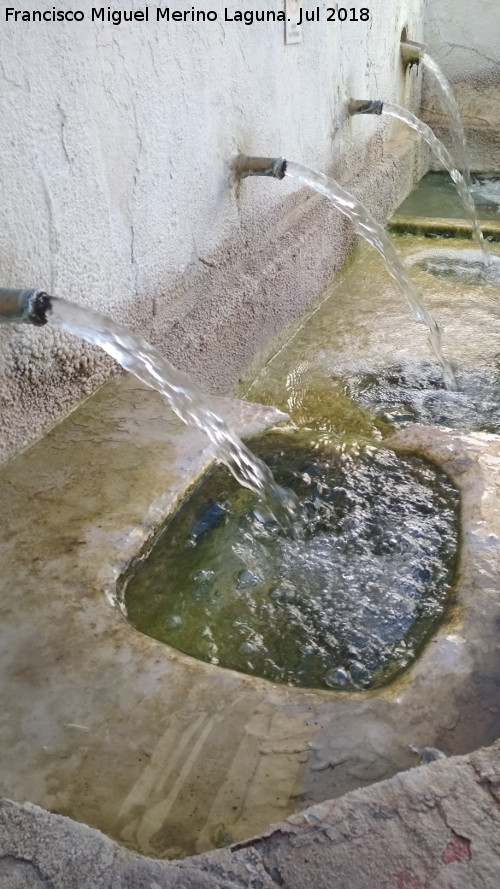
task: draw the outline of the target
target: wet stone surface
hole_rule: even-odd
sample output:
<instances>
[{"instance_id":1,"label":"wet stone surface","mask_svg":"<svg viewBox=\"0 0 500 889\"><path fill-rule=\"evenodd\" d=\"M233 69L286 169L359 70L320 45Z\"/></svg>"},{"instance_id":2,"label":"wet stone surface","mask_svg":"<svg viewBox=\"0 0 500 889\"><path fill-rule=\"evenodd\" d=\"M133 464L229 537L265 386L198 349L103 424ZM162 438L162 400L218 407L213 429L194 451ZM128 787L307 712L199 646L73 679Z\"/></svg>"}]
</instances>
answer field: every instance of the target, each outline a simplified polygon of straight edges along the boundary
<instances>
[{"instance_id":1,"label":"wet stone surface","mask_svg":"<svg viewBox=\"0 0 500 889\"><path fill-rule=\"evenodd\" d=\"M397 433L394 444L438 463L459 487L461 496L461 563L455 603L416 661L395 680L373 691L308 690L217 667L179 652L133 629L113 603L117 578L208 465L207 441L171 417L160 397L124 375L98 392L50 434L3 469L3 488L0 704L5 717L0 738L0 779L5 797L33 802L96 827L130 848L162 858L199 853L228 841L247 843L248 838L310 803L319 803L409 769L395 784L414 779L418 748L436 748L448 755L464 753L500 737L499 681L500 437L409 423ZM379 444L388 427L346 397L331 380L384 365L425 366L431 355L424 326L417 324L374 251L359 249L310 319L301 324L260 374L247 398L282 407L296 423L332 438ZM459 369L493 367L500 340L497 288L460 286L412 267L446 336L447 355ZM357 797L352 817L342 809L338 831L351 822L360 848L346 847L346 862L354 867L363 854L367 869L357 881L349 874L339 876L341 885L373 885L375 870L383 887L418 872L426 837L415 839L415 803L408 810L409 829L396 867L380 842L380 828L394 822L377 818L373 832L359 830ZM452 799L452 826L460 836L474 837L470 866L481 861L477 848L485 829L484 808L472 809L469 786L461 802ZM332 846L307 812L295 840L305 866L301 885L310 886L317 849L304 860L305 833L310 831L326 854L325 886L332 885ZM53 854L54 889L71 885L61 863L75 863L73 839L69 854L55 849L51 836L42 842L36 821L36 850ZM259 408L234 404L226 419L246 436ZM428 239L397 239L397 247L412 260L417 247L429 250ZM107 883L93 847L91 889ZM284 884L293 887L297 861L286 850ZM431 811L427 792L418 805L428 815L442 810L443 789ZM32 847L16 838L2 853L15 855ZM453 834L436 846L434 824L431 839L439 861ZM166 885L180 885L184 877L175 870ZM492 871L486 871L475 885L490 885ZM85 865L80 858L75 865L80 886ZM460 885L470 889L474 884L467 870ZM492 802L490 776L484 782L486 798ZM124 877L124 885L137 885L136 873ZM9 809L9 825L16 828L18 816ZM236 853L229 851L228 866L232 874Z\"/></svg>"},{"instance_id":2,"label":"wet stone surface","mask_svg":"<svg viewBox=\"0 0 500 889\"><path fill-rule=\"evenodd\" d=\"M362 247L316 309L293 334L246 390L251 398L276 404L289 412L295 423L323 429L333 435L369 438L385 437L397 428L413 422L498 434L500 427L500 391L498 286L500 281L500 255L493 244L490 266L486 267L477 249L471 249L467 241L455 242L461 246L432 246L428 238L394 239L412 278L425 294L425 302L442 330L445 354L454 367L459 392L446 391L442 371L432 355L424 326L417 324L391 284L378 258Z\"/></svg>"},{"instance_id":3,"label":"wet stone surface","mask_svg":"<svg viewBox=\"0 0 500 889\"><path fill-rule=\"evenodd\" d=\"M387 448L334 445L328 438L303 432L278 432L251 442L251 449L267 461L279 483L292 489L299 498L300 521L295 540L261 515L254 494L240 488L221 469L210 473L196 488L167 525L149 554L125 577L124 594L129 620L140 630L202 660L287 684L355 691L375 687L395 677L414 659L440 620L450 598L456 561L458 493L444 473L418 457L402 456Z\"/></svg>"}]
</instances>

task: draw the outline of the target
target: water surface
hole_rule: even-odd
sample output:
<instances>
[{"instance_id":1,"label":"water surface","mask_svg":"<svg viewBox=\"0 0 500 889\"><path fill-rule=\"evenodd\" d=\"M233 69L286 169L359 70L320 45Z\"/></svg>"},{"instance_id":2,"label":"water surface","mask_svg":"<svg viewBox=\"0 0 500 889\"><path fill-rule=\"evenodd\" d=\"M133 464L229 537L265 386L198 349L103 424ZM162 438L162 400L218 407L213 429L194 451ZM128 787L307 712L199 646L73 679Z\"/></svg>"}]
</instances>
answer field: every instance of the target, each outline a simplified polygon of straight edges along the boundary
<instances>
[{"instance_id":1,"label":"water surface","mask_svg":"<svg viewBox=\"0 0 500 889\"><path fill-rule=\"evenodd\" d=\"M428 304L443 327L445 346L455 368L457 391L446 390L439 364L430 360L422 331L414 329L403 308L399 306L395 289L379 259L365 245L359 245L335 281L329 286L308 315L299 321L278 346L264 368L241 391L250 399L274 404L289 413L296 424L356 440L384 438L404 422L423 422L500 433L500 313L498 309L498 289L500 282L500 260L498 246L493 244L490 267L485 267L479 250L471 250L470 241L453 240L453 247L434 247L431 238L393 236L393 240L418 285L425 291ZM412 337L412 351L407 348L407 337Z\"/></svg>"},{"instance_id":2,"label":"water surface","mask_svg":"<svg viewBox=\"0 0 500 889\"><path fill-rule=\"evenodd\" d=\"M415 457L397 455L389 449L331 444L327 437L298 431L270 434L252 442L252 447L271 468L278 481L295 492L300 505L302 533L295 541L259 515L258 500L250 493L238 488L219 469L203 480L170 521L146 558L139 562L125 581L124 597L129 618L138 629L200 659L282 683L341 690L370 689L391 680L413 660L442 617L452 588L456 558L458 494L443 472Z\"/></svg>"}]
</instances>

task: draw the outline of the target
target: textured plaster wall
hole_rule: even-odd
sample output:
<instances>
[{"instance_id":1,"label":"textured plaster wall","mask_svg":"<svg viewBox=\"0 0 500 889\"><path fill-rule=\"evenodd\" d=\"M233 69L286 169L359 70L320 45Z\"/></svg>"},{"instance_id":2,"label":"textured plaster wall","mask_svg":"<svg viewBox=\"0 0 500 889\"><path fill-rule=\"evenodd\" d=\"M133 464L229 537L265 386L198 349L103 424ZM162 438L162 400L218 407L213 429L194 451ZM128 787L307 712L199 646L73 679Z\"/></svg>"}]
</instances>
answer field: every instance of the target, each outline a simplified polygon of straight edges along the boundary
<instances>
[{"instance_id":1,"label":"textured plaster wall","mask_svg":"<svg viewBox=\"0 0 500 889\"><path fill-rule=\"evenodd\" d=\"M500 5L494 0L427 0L425 39L428 51L442 68L452 87L468 137L472 156L472 166L476 169L498 169L500 162L500 46L498 36L500 32ZM422 106L423 116L433 125L446 125L441 102L431 78L426 75L424 79L424 88ZM438 134L446 139L446 133L440 130Z\"/></svg>"},{"instance_id":2,"label":"textured plaster wall","mask_svg":"<svg viewBox=\"0 0 500 889\"><path fill-rule=\"evenodd\" d=\"M372 209L383 216L411 185L411 174L401 172L409 165L390 160L398 154L393 125L376 118L346 120L345 103L349 96L376 97L419 105L418 79L405 80L399 61L399 37L405 25L411 38L422 39L422 0L362 0L370 9L370 22L326 23L326 2L319 3L322 20L304 26L301 45L284 46L283 24L225 22L221 0L196 7L217 10L219 19L212 23L155 23L155 7L150 7L150 21L121 24L91 22L88 6L84 23L5 21L6 2L1 4L0 51L0 286L38 287L105 312L160 342L167 355L202 379L208 389L229 390L242 370L279 329L308 305L344 257L350 241L350 227L322 203L290 182L252 181L235 188L229 183L228 162L234 152L283 155L324 171L331 170L365 194ZM113 365L101 354L47 326L42 331L13 325L0 330L0 393L2 457L16 451L107 377ZM282 10L282 0L267 0L257 8ZM52 9L52 4L26 2L20 9ZM192 8L181 1L176 8Z\"/></svg>"}]
</instances>

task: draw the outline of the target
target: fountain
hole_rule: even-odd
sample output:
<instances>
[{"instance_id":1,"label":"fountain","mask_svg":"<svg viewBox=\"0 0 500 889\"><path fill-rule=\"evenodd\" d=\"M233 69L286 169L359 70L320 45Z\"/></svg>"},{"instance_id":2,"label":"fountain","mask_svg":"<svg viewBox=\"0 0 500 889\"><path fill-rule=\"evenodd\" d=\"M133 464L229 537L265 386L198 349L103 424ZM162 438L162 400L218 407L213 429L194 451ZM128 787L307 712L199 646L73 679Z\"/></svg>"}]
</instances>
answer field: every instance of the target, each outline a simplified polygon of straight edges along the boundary
<instances>
[{"instance_id":1,"label":"fountain","mask_svg":"<svg viewBox=\"0 0 500 889\"><path fill-rule=\"evenodd\" d=\"M222 461L240 484L255 492L265 505L273 518L284 528L292 530L295 511L294 497L275 483L266 465L257 460L217 414L215 405L208 396L204 396L189 376L177 370L155 349L141 337L133 334L108 317L59 298L55 298L36 288L29 290L10 290L0 288L0 322L24 322L40 326L50 322L94 345L99 345L125 369L162 394L178 417L184 422L204 431L212 443L216 457Z\"/></svg>"},{"instance_id":2,"label":"fountain","mask_svg":"<svg viewBox=\"0 0 500 889\"><path fill-rule=\"evenodd\" d=\"M490 253L479 222L470 182L467 184L466 179L456 167L450 154L429 126L405 109L391 103L383 103L379 101L350 100L348 107L349 114L383 114L402 121L418 133L429 145L438 159L447 170L456 187L461 199L467 215L471 222L473 232L483 257L484 265L489 266L491 260Z\"/></svg>"},{"instance_id":3,"label":"fountain","mask_svg":"<svg viewBox=\"0 0 500 889\"><path fill-rule=\"evenodd\" d=\"M329 179L278 159L258 160L260 173L285 180L268 216L266 182L229 191L223 158L241 144L258 153L268 143L326 169L335 159L366 193L377 182L381 219L408 189L419 149L398 133L398 145L340 118L346 91L379 88L397 100L403 91L387 61L397 56L394 37L412 16L402 3L384 6L384 21L345 23L336 55L339 28L304 27L301 44L277 46L276 31L248 27L228 60L237 26L204 25L193 45L193 29L178 25L175 41L134 42L134 30L83 30L78 71L73 73L64 30L47 26L43 53L33 54L34 28L19 30L0 73L10 92L1 99L9 140L20 161L10 165L9 189L26 175L30 194L14 194L26 213L22 241L34 274L73 299L85 286L95 305L172 344L173 362L203 375L214 350L226 369L226 339L235 327L246 358L229 369L244 394L287 412L271 435L248 441L280 485L295 488L310 521L306 535L291 540L255 503L264 477L253 463L248 478L247 442L234 467L241 488L222 469L206 473L216 445L234 428L247 439L256 434L249 405L225 413L218 400L203 401L141 341L63 299L39 307L38 291L0 293L0 317L11 322L1 332L27 378L30 398L17 400L29 423L36 398L50 402L45 376L80 365L67 329L95 340L104 323L103 345L130 367L130 348L139 348L144 374L111 380L2 469L1 741L4 794L48 808L1 801L0 881L61 887L77 884L242 885L330 888L333 874L346 886L422 886L434 880L486 886L499 867L484 851L494 847L498 818L492 794L497 772L491 752L453 759L499 737L497 635L500 447L495 429L498 322L493 281L499 250L493 245L488 280L448 276L440 242L431 262L425 240L395 237L399 260L390 279L380 259L383 237L343 190ZM184 536L183 573L167 559L168 579L150 547L166 516L172 532ZM149 571L159 634L153 639L131 628L122 611L141 619L145 598L130 577ZM6 234L2 243L5 282L25 279L26 269ZM188 606L196 611L200 661L181 644ZM41 64L41 77L23 82L19 40ZM279 337L269 358L250 369L249 354L268 349L270 328ZM219 636L206 609L233 607ZM442 351L436 318L446 331L459 390ZM176 416L165 410L164 396L149 384L159 368ZM22 106L30 93L20 144L11 109ZM86 244L83 258L67 235L80 224ZM425 324L415 325L398 290L408 279L410 307ZM372 240L353 248L349 219ZM110 279L118 283L128 310L111 303ZM313 560L322 565L321 586L310 587ZM233 602L223 586L224 572L235 574ZM164 609L169 585L186 594ZM39 228L31 224L30 205L44 207ZM435 622L419 626L412 618L426 608ZM343 204L341 221L320 195ZM53 82L59 58L65 60L64 81ZM283 303L295 326L283 334ZM68 819L64 815L98 828L120 844ZM185 416L210 427L209 435L184 421ZM180 112L181 99L193 113L188 125ZM299 92L309 70L312 94ZM199 49L197 71L184 63ZM77 187L83 170L89 202ZM343 591L332 607L329 586ZM71 220L64 230L60 196ZM281 658L269 655L271 633ZM264 563L275 571L266 588ZM161 106L157 127L146 121ZM312 293L322 294L305 317ZM220 293L240 295L219 305ZM55 421L58 402L43 417ZM373 551L382 559L372 575ZM294 623L295 641L282 629ZM335 265L335 280L321 291ZM209 850L209 857L179 860ZM348 150L339 144L349 130Z\"/></svg>"},{"instance_id":4,"label":"fountain","mask_svg":"<svg viewBox=\"0 0 500 889\"><path fill-rule=\"evenodd\" d=\"M122 798L115 817L100 822L109 833L149 854L178 855L180 850L194 851L245 837L260 824L238 796L236 785L247 786L246 769L254 773L257 746L265 745L263 768L285 756L289 760L291 781L299 781L303 751L310 744L308 778L302 782L301 806L357 785L351 774L353 764L372 780L414 763L411 746L423 746L437 739L458 695L472 701L462 679L443 686L443 693L435 696L433 715L437 721L436 737L430 737L426 724L417 732L410 715L423 706L424 687L415 679L460 656L461 637L453 630L459 607L473 595L461 587L458 601L443 624L443 606L452 600L457 494L446 478L410 453L416 448L411 436L400 442L401 454L380 446L380 435L386 436L389 427L365 421L364 441L359 441L358 413L344 446L335 440L337 420L327 428L319 412L338 397L330 379L313 413L305 414L304 390L297 386L294 370L292 388L284 402L274 390L269 399L289 410L293 402L292 421L313 430L307 433L308 444L301 448L308 460L287 477L286 470L279 480L286 484L299 483L307 497L312 525L319 527L321 547L316 556L338 564L340 573L345 575L347 594L356 588L357 613L348 594L334 606L335 615L329 614L323 590L314 592L309 620L316 633L311 652L306 651L307 641L299 636L299 687L292 689L289 683L297 676L297 654L279 663L265 651L269 641L250 624L251 612L258 613L258 587L268 533L276 543L276 530L256 518L251 492L230 492L235 504L229 508L217 489L210 498L215 507L206 512L195 506L194 521L188 519L187 564L201 552L213 534L228 534L231 557L247 548L247 563L238 567L238 604L244 605L248 614L231 614L229 634L234 633L238 655L251 665L252 676L244 676L242 661L229 662L203 608L214 592L211 565L198 564L192 598L201 606L204 624L196 629L208 663L196 662L179 651L160 661L158 677L163 680L146 707L159 720L164 707L179 715L168 725L151 761ZM76 609L81 598L85 598L86 620L113 638L113 658L93 652L98 671L126 687L127 705L139 714L145 705L142 685L133 679L145 670L152 641L141 635L135 636L129 666L124 667L122 652L129 651L128 628L112 611L103 616L100 590L103 576L107 576L110 590L128 563L123 555L144 546L133 566L142 565L151 545L148 535L138 535L137 518L128 519L130 505L122 493L118 512L104 508L102 514L109 514L104 528L94 535L86 526L86 510L60 518L71 534L66 534L63 550L53 561L54 581L61 571L73 577L77 563L78 594L74 596ZM143 381L149 385L156 358L144 344L108 321L59 299L49 298L37 291L29 291L29 296L2 292L5 320L61 323L64 327L103 345L130 367L130 348L139 348L149 369ZM178 794L191 773L188 763L195 762L202 751L223 745L231 768L226 774L220 761L206 777L210 814L187 843L179 837L178 824L185 825L192 815L189 802L178 802ZM278 537L284 544L285 560L277 563L274 607L290 620L297 615L298 601L286 586L292 574L311 559L311 548L302 555L301 542ZM475 481L460 477L463 455L457 442L444 437L441 443L425 443L425 435L417 448L424 458L438 458L460 482L462 497L471 498ZM52 490L54 477L64 479L67 471L61 462L66 431L55 429L50 447L46 448L44 475L36 469L37 482ZM93 726L91 712L86 705L81 713L68 712L63 728L57 731L57 750L68 751L73 733L85 733ZM358 584L350 566L349 546L357 549L362 538L385 554L375 582L370 574L368 552L358 552L363 571ZM43 529L39 536L39 546L44 553L50 553L61 538L52 518L45 528L34 504L32 516L20 532L30 541L33 534L32 521ZM388 718L398 720L398 749L378 748L378 724ZM159 622L172 644L182 631L183 616L173 609L159 612ZM366 522L365 534L358 523L349 528L349 513L337 513L337 491L342 490L347 501L359 502L359 518ZM51 652L57 657L79 659L72 632L67 640L51 638ZM394 594L384 599L392 564L393 574L403 576L410 595L405 598ZM34 448L16 465L23 478L28 479L39 460ZM406 352L409 339L408 320L400 310L392 331L398 332ZM127 610L141 609L141 594L134 595L126 572L124 595ZM23 482L6 515L7 526L12 527L12 516L22 511ZM87 466L87 456L75 453L74 425L68 427L72 464ZM334 618L339 618L337 651L325 637L325 619L329 626ZM322 551L326 521L335 522L334 548ZM271 462L271 469L280 471L278 457L290 432L281 432ZM417 472L406 497L399 497L403 473ZM82 488L70 501L92 504L97 494ZM377 598L389 608L378 624L370 610ZM429 536L421 535L416 517L408 507L413 503L424 518ZM76 425L84 428L97 409L89 404ZM428 571L443 583L435 599L430 591ZM285 162L260 165L273 174L285 172ZM399 635L386 635L384 648L377 640L390 629L396 615ZM410 537L402 537L403 550L396 554L399 529L404 522ZM270 363L278 379L287 380L291 374L281 371L278 360ZM477 668L481 675L491 675L490 665L478 656ZM387 335L378 338L373 327L370 337L392 352ZM425 604L424 626L419 626L413 619L421 604ZM279 805L285 812L289 806L289 779ZM194 403L174 402L181 419ZM227 811L228 781L232 788L229 798L238 811L230 818ZM169 383L182 393L186 379L174 376ZM239 525L236 540L226 520L237 516ZM325 784L325 773L335 761L335 781ZM155 723L148 717L148 729L140 729L145 745ZM80 486L92 483L87 473L75 472ZM438 550L446 539L450 548L442 564ZM380 296L385 290L370 269L373 286ZM293 735L296 753L289 753L284 738ZM402 670L413 662L411 683L406 682ZM131 449L143 454L144 448L134 444L138 429L132 433ZM336 541L337 535L346 544L345 563ZM393 505L402 499L404 514L391 512ZM357 743L361 723L369 742ZM109 399L104 410L113 422L117 408L111 411ZM390 463L396 475L394 488L386 469ZM256 546L252 564L248 564L248 545ZM362 489L371 497L372 506L360 500ZM312 728L319 718L323 728L317 737ZM422 646L434 632L433 643L421 654ZM37 588L28 596L26 607L32 607ZM370 268L363 254L357 270ZM141 476L141 488L152 473L151 468ZM265 378L254 391L265 395ZM342 337L342 321L337 317L334 326ZM280 643L285 648L285 634L274 631ZM16 540L16 558L26 545ZM296 576L305 588L308 573ZM93 819L84 802L82 817ZM323 312L315 311L315 324L325 317ZM285 367L288 347L279 353ZM268 625L270 616L264 611L259 617ZM60 606L55 595L53 621ZM369 472L376 484L370 495ZM91 742L96 756L100 747L97 740ZM331 730L335 723L337 741L333 744ZM192 495L205 498L202 486ZM371 689L364 703L357 698ZM147 433L151 421L140 421ZM181 751L191 751L183 764ZM355 623L362 612L366 623ZM327 339L334 346L329 324ZM285 680L280 692L274 683ZM171 791L162 782L173 780ZM79 554L78 540L86 541ZM69 772L64 785L72 786ZM324 310L335 302L326 299ZM311 669L300 677L302 666ZM311 684L323 687L312 693ZM291 690L294 695L291 711L289 705ZM464 743L459 732L455 744ZM171 759L172 747L180 753ZM428 487L417 487L425 478ZM347 748L350 756L341 765ZM128 546L124 548L123 524ZM291 368L302 366L292 359ZM180 509L177 521L185 521ZM113 462L118 462L113 443ZM437 525L427 517L435 514ZM303 344L298 350L306 356ZM78 675L85 673L74 665ZM22 563L11 571L22 570ZM60 731L70 734L61 739Z\"/></svg>"},{"instance_id":5,"label":"fountain","mask_svg":"<svg viewBox=\"0 0 500 889\"><path fill-rule=\"evenodd\" d=\"M463 176L467 189L471 189L471 180L466 141L459 110L451 88L443 72L439 66L435 61L428 53L424 52L421 57L421 62L425 67L433 76L438 85L445 109L450 118L451 130L456 148L456 153L462 168Z\"/></svg>"},{"instance_id":6,"label":"fountain","mask_svg":"<svg viewBox=\"0 0 500 889\"><path fill-rule=\"evenodd\" d=\"M345 458L328 448L320 455L320 442L278 442L288 488L277 485L266 463L256 458L216 413L208 396L203 396L187 375L179 372L148 343L105 316L36 290L0 290L0 318L42 326L49 321L105 350L124 368L165 397L179 419L206 433L235 480L255 494L258 499L245 505L245 524L234 493L208 495L203 484L195 511L203 510L190 533L169 531L169 540L187 540L186 573L179 576L180 598L200 600L201 612L160 616L163 632L158 637L158 614L144 620L144 602L154 601L150 581L141 579L134 599L135 574L126 580L127 595L121 594L124 610L137 627L209 662L256 673L270 679L310 686L351 689L375 687L393 678L412 661L443 614L452 585L451 565L457 537L452 530L456 509L443 481L406 461L367 450L358 468L349 457L346 474ZM202 558L194 575L197 584L190 592L190 579L193 575L193 552L188 548L219 524L225 513L234 526L225 545L226 582L217 576L222 544L216 544L212 563ZM426 504L434 489L440 492L432 510L440 529L441 545L436 551L426 529L418 527L419 501ZM224 623L208 626L206 600L220 597L222 587L227 587ZM400 491L393 490L393 474L399 483L404 474L413 481L408 485L417 509L405 515ZM403 521L414 528L411 551L405 539L401 550L393 537L393 526ZM284 176L285 161L253 163L260 175ZM180 571L161 566L152 571L162 578ZM259 498L267 505L273 523L263 521ZM251 602L244 602L254 584L261 584ZM295 541L277 533L280 529L295 532ZM184 612L168 596L167 609ZM185 622L188 634L184 643L178 629ZM386 478L382 491L375 480L382 472ZM359 214L373 230L374 224L362 209ZM299 498L296 480L307 480ZM232 576L238 567L238 589L233 588ZM340 593L343 578L349 578L344 593ZM226 642L234 637L235 643L230 653ZM356 503L362 489L366 489L363 501ZM174 543L174 565L180 543ZM358 560L360 540L366 545ZM353 507L359 515L353 525ZM137 623L134 602L139 602ZM171 640L167 629L176 631ZM235 564L231 554L239 552ZM220 601L215 610L222 613Z\"/></svg>"},{"instance_id":7,"label":"fountain","mask_svg":"<svg viewBox=\"0 0 500 889\"><path fill-rule=\"evenodd\" d=\"M240 155L233 160L232 167L234 174L241 178L250 175L273 175L280 179L285 175L298 181L312 188L332 201L336 207L350 219L356 232L370 243L382 256L390 273L399 284L417 320L425 324L429 332L429 342L443 370L443 377L447 388L456 389L456 383L453 368L442 352L440 328L434 318L425 308L421 294L408 275L383 227L373 219L364 206L329 177L312 171L301 165L280 159L256 158Z\"/></svg>"},{"instance_id":8,"label":"fountain","mask_svg":"<svg viewBox=\"0 0 500 889\"><path fill-rule=\"evenodd\" d=\"M468 157L468 152L465 135L458 106L449 83L444 73L436 61L426 51L425 45L410 41L401 41L401 58L404 66L422 64L431 75L438 87L440 96L445 110L450 120L450 127L458 160L461 167L466 188L470 190L471 186L470 167Z\"/></svg>"}]
</instances>

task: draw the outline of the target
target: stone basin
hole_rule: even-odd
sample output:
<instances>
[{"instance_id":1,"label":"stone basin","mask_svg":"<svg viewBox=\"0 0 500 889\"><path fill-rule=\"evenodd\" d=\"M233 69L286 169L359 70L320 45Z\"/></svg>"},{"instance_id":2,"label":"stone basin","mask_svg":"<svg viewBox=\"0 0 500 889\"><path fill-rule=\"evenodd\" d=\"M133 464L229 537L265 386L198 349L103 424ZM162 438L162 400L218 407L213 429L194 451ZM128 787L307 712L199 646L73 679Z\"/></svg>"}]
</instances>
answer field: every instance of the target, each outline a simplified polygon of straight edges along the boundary
<instances>
[{"instance_id":1,"label":"stone basin","mask_svg":"<svg viewBox=\"0 0 500 889\"><path fill-rule=\"evenodd\" d=\"M409 424L384 443L435 462L455 483L461 494L461 554L454 606L413 667L389 685L372 691L342 692L289 687L198 661L132 629L115 599L117 579L203 472L211 459L206 440L173 418L161 398L125 374L106 385L41 440L2 469L1 596L0 794L15 801L2 809L12 829L22 816L15 804L26 801L100 830L123 846L156 858L177 858L246 841L275 822L298 817L301 830L320 816L306 809L412 768L428 747L449 755L468 753L500 737L498 690L500 671L498 578L500 566L500 437L493 433ZM430 363L427 340L380 263L359 250L308 319L298 325L248 390L251 400L276 404L300 426L365 438L387 436L389 428L339 395L335 380L357 370L406 361L415 370ZM428 304L447 331L445 350L460 368L488 367L496 360L498 319L492 288L460 287L424 272ZM280 411L227 401L220 410L241 435L250 436L285 419ZM412 241L398 244L408 257L424 245ZM7 828L4 855L12 855L11 832ZM311 376L315 382L313 404L308 393ZM269 372L284 385L278 392Z\"/></svg>"},{"instance_id":2,"label":"stone basin","mask_svg":"<svg viewBox=\"0 0 500 889\"><path fill-rule=\"evenodd\" d=\"M176 857L243 840L296 810L388 777L417 763L414 747L437 747L449 754L467 752L500 736L498 692L500 605L498 601L500 437L413 425L396 434L394 445L434 460L448 472L461 491L463 543L456 607L411 670L390 686L371 692L345 694L280 686L191 659L131 628L113 599L116 577L163 516L204 468L209 457L203 440L166 415L162 400L125 376L108 384L40 442L3 468L1 700L1 794L21 802L26 800L96 827L126 846L155 857ZM243 427L251 435L255 408L243 408ZM265 423L276 420L276 413L262 408L259 419Z\"/></svg>"}]
</instances>

